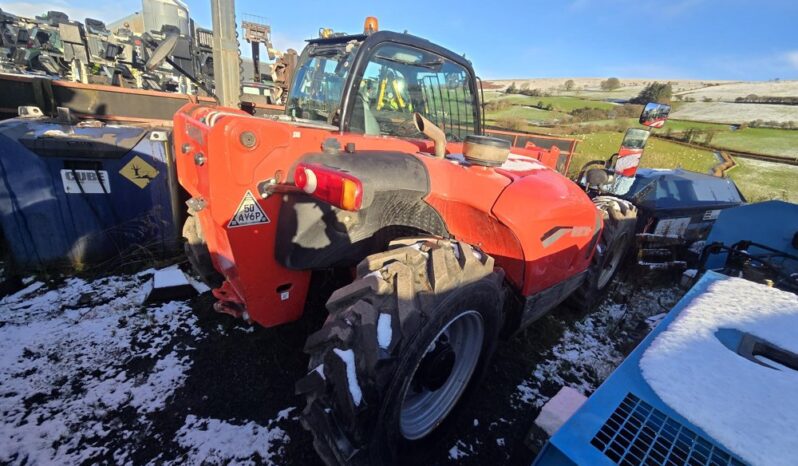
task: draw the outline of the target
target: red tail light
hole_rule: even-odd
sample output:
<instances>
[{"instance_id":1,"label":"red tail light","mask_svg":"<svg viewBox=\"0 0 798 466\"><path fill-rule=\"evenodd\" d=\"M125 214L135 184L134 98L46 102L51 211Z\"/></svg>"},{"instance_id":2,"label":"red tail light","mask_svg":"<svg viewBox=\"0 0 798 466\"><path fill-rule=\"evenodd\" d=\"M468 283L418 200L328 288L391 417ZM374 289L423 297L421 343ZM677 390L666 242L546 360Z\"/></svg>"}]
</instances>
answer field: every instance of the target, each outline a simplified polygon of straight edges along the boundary
<instances>
[{"instance_id":1,"label":"red tail light","mask_svg":"<svg viewBox=\"0 0 798 466\"><path fill-rule=\"evenodd\" d=\"M362 203L363 193L362 183L359 179L346 173L316 164L299 164L295 170L294 179L296 186L316 198L345 210L355 211L360 209Z\"/></svg>"}]
</instances>

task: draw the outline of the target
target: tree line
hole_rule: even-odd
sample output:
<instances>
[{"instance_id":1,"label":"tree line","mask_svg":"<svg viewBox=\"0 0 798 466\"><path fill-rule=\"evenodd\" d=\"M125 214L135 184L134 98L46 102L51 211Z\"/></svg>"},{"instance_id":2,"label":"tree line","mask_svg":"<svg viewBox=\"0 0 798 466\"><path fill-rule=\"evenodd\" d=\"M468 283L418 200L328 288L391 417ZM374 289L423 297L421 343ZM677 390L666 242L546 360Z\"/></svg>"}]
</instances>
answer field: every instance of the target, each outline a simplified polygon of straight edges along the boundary
<instances>
[{"instance_id":1,"label":"tree line","mask_svg":"<svg viewBox=\"0 0 798 466\"><path fill-rule=\"evenodd\" d=\"M759 96L755 94L749 94L748 96L735 98L735 103L747 103L770 104L793 105L798 105L798 96Z\"/></svg>"}]
</instances>

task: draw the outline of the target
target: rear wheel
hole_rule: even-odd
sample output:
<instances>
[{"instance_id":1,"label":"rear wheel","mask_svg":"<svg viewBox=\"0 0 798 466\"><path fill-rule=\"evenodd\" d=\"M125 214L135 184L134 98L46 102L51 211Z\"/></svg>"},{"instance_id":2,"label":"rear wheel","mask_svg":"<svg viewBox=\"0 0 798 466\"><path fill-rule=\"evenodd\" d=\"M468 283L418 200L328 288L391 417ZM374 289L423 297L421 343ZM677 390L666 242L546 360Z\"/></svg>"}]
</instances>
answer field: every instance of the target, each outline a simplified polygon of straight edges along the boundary
<instances>
[{"instance_id":1,"label":"rear wheel","mask_svg":"<svg viewBox=\"0 0 798 466\"><path fill-rule=\"evenodd\" d=\"M588 311L596 307L604 298L609 290L610 284L622 266L625 258L631 248L634 239L637 217L637 210L635 206L627 201L609 196L600 196L593 199L594 204L602 213L604 226L584 282L568 299L568 303L581 310Z\"/></svg>"},{"instance_id":2,"label":"rear wheel","mask_svg":"<svg viewBox=\"0 0 798 466\"><path fill-rule=\"evenodd\" d=\"M445 240L417 239L394 242L391 250L368 257L358 267L357 280L334 293L327 304L330 313L322 329L307 338L306 350L310 355L309 374L297 383L297 391L306 395L307 404L302 417L303 425L313 432L315 449L328 464L377 464L394 462L404 450L433 436L480 379L495 346L500 325L501 274L493 271L493 259L468 245Z\"/></svg>"}]
</instances>

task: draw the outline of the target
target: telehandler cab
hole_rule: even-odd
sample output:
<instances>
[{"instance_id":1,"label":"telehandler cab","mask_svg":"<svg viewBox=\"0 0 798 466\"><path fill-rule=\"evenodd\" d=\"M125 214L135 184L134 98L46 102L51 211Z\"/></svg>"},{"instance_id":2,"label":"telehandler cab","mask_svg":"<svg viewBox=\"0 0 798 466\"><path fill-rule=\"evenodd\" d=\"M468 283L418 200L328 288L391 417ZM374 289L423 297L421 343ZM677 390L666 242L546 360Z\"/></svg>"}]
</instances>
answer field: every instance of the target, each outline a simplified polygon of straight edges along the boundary
<instances>
[{"instance_id":1,"label":"telehandler cab","mask_svg":"<svg viewBox=\"0 0 798 466\"><path fill-rule=\"evenodd\" d=\"M305 350L310 355L308 375L296 383L297 392L307 396L301 422L313 433L316 451L328 464L378 464L395 462L409 448L434 434L483 376L500 335L512 335L567 299L586 310L597 303L615 274L633 236L636 209L627 202L603 195L591 199L580 186L534 158L533 152L511 147L503 140L483 136L479 83L468 59L412 35L377 30L376 20L369 19L363 35L326 35L310 41L300 57L284 116L254 117L238 109L189 104L174 116L174 140L179 181L191 196L184 232L190 263L213 289L217 309L271 327L301 318L313 273L334 270L355 278L328 298L326 323L307 339Z\"/></svg>"}]
</instances>

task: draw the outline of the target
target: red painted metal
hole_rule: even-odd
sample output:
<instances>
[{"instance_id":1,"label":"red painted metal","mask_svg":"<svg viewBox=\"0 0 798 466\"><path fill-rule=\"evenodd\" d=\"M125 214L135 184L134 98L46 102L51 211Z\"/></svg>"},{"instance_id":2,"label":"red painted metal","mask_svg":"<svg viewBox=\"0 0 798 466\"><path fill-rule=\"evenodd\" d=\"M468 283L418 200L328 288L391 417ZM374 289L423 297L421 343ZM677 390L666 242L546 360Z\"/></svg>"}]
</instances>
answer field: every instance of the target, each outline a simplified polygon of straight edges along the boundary
<instances>
[{"instance_id":1,"label":"red painted metal","mask_svg":"<svg viewBox=\"0 0 798 466\"><path fill-rule=\"evenodd\" d=\"M622 146L619 151L615 166L615 171L620 175L626 177L634 177L639 166L643 153L643 149L631 148Z\"/></svg>"},{"instance_id":2,"label":"red painted metal","mask_svg":"<svg viewBox=\"0 0 798 466\"><path fill-rule=\"evenodd\" d=\"M513 152L518 152L518 148L521 148L534 151L534 153L523 155L529 155L536 158L548 166L561 172L562 174L567 175L574 154L579 141L576 139L531 133L494 129L485 129L485 134L491 136L500 137L506 139L511 137L511 143L513 147ZM552 155L555 150L560 154L561 152L566 158L565 162L561 167L557 168L557 158ZM536 145L528 139L533 138L537 141L548 141L548 144L543 146ZM568 149L563 149L560 145L566 145Z\"/></svg>"},{"instance_id":3,"label":"red painted metal","mask_svg":"<svg viewBox=\"0 0 798 466\"><path fill-rule=\"evenodd\" d=\"M188 104L175 115L174 141L179 182L202 208L197 213L214 265L226 278L225 284L214 292L225 312L246 312L250 319L268 327L294 320L302 316L311 272L286 269L275 260L274 251L282 194L273 194L264 199L259 196L257 186L263 181L285 182L288 173L303 154L321 151L322 142L334 136L342 147L352 143L357 151L386 150L415 154L427 167L432 182L426 201L437 210L454 238L479 246L496 259L496 263L505 270L510 283L526 296L572 276L587 267L592 251L588 250L593 235L602 224L594 205L577 186L555 171L535 162L536 168L522 172L462 164L428 155L434 153L433 142L341 133L320 127L305 127L287 122L250 116L242 111ZM270 222L230 228L230 222L248 192L252 194ZM569 234L544 247L542 237L554 226L572 227ZM512 152L519 152L546 164L551 155L539 148L515 148ZM452 143L447 146L448 153L462 153L462 144Z\"/></svg>"}]
</instances>

